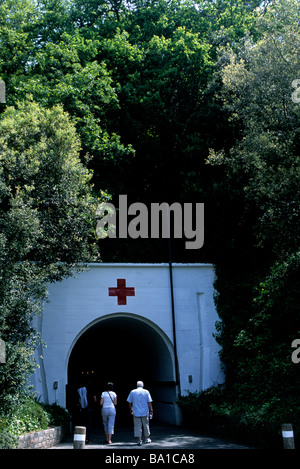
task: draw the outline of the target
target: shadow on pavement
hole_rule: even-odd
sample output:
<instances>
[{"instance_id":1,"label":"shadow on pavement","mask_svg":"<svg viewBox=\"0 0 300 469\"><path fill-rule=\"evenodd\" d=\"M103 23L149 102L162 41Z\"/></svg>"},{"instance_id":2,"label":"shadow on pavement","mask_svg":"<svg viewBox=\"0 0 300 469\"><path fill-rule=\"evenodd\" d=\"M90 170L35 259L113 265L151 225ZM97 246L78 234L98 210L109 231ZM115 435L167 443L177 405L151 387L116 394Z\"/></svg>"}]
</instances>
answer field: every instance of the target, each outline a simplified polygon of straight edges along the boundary
<instances>
[{"instance_id":1,"label":"shadow on pavement","mask_svg":"<svg viewBox=\"0 0 300 469\"><path fill-rule=\"evenodd\" d=\"M228 439L216 437L201 434L196 431L190 429L163 424L151 424L151 443L147 444L145 443L141 446L137 446L137 440L133 434L133 426L123 426L116 428L113 436L111 445L106 444L104 432L99 428L95 429L92 433L90 442L85 445L85 449L123 450L123 449L138 450L144 449L148 450L157 449L183 449L181 450L190 449L257 449L252 446L234 442ZM73 449L73 438L70 434L66 441L52 448L54 449Z\"/></svg>"}]
</instances>

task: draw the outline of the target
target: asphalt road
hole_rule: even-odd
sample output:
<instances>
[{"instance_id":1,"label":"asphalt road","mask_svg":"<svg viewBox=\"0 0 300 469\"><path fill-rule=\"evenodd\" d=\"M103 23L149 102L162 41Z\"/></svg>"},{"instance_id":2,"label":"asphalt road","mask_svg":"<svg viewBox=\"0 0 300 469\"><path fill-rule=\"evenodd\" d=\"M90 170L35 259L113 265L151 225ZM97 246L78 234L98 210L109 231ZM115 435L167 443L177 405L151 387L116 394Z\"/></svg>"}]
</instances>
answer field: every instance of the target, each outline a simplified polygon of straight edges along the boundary
<instances>
[{"instance_id":1,"label":"asphalt road","mask_svg":"<svg viewBox=\"0 0 300 469\"><path fill-rule=\"evenodd\" d=\"M115 451L120 450L158 450L179 450L202 449L256 449L256 448L232 441L229 439L216 437L205 435L189 429L161 424L151 424L151 438L152 442L141 446L137 446L137 440L133 435L133 427L128 426L124 426L115 429L115 434L113 436L111 445L105 444L105 436L101 429L93 432L89 444L86 444L84 449L102 449ZM68 436L67 440L58 445L51 449L73 449L73 441L72 436Z\"/></svg>"}]
</instances>

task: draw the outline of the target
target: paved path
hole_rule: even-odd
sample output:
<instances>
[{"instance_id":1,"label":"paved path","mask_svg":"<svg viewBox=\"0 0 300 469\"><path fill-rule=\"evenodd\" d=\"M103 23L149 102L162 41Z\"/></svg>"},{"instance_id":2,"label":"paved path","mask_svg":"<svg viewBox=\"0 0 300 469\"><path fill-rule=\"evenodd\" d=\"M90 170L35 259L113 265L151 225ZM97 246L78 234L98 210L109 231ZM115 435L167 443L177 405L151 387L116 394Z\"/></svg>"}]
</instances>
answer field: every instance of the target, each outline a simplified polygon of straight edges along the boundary
<instances>
[{"instance_id":1,"label":"paved path","mask_svg":"<svg viewBox=\"0 0 300 469\"><path fill-rule=\"evenodd\" d=\"M198 432L180 427L176 427L163 424L159 425L151 424L151 436L152 442L141 446L136 445L137 440L133 435L133 427L122 427L118 429L112 439L112 445L104 444L104 432L98 431L93 433L91 439L90 443L85 445L85 449L123 450L138 450L145 449L149 450L156 449L170 449L168 450L179 449L183 450L190 449L256 449L253 447L233 442L224 438L216 438L211 436L200 434ZM66 441L52 448L54 449L73 449L73 441L71 436Z\"/></svg>"}]
</instances>

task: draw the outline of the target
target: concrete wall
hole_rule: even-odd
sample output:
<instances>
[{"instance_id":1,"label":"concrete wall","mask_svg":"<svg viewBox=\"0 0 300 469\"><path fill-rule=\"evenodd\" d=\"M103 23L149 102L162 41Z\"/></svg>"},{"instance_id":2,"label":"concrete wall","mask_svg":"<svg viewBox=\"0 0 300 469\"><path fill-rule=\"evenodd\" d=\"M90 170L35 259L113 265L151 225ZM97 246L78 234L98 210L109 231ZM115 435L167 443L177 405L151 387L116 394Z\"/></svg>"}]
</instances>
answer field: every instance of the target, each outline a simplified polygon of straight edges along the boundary
<instances>
[{"instance_id":1,"label":"concrete wall","mask_svg":"<svg viewBox=\"0 0 300 469\"><path fill-rule=\"evenodd\" d=\"M64 438L66 432L64 426L59 426L51 428L37 432L29 433L23 435L19 437L17 449L47 449L60 443Z\"/></svg>"},{"instance_id":2,"label":"concrete wall","mask_svg":"<svg viewBox=\"0 0 300 469\"><path fill-rule=\"evenodd\" d=\"M145 339L149 345L150 335L161 350L155 354L164 353L160 360L156 359L159 370L158 381L175 382L175 371L169 267L168 264L90 264L88 270L64 281L50 286L49 291L50 302L46 304L43 317L37 319L36 327L42 332L42 336L47 346L37 351L37 359L40 366L33 378L33 383L42 400L51 403L56 402L62 406L66 405L66 384L68 384L68 363L73 348L80 337L93 325L111 318L130 318L137 325L136 329L140 335L145 332ZM214 385L222 383L224 379L218 354L219 348L213 336L218 318L214 307L213 294L214 271L212 265L204 264L173 264L174 303L175 307L177 350L180 379L180 391L183 395L189 391L200 391ZM117 287L117 279L126 279L126 287L135 287L135 296L127 297L125 305L117 305L117 297L109 296L109 287ZM165 409L174 404L167 399ZM57 389L53 388L56 381Z\"/></svg>"}]
</instances>

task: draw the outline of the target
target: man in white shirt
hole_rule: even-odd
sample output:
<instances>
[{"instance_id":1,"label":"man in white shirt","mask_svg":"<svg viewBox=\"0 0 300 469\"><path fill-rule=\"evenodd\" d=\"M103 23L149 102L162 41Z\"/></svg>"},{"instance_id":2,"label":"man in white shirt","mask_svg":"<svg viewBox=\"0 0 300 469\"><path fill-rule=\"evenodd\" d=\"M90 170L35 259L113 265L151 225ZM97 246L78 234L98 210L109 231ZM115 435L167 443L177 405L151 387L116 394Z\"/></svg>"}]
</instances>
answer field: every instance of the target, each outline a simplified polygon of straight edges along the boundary
<instances>
[{"instance_id":1,"label":"man in white shirt","mask_svg":"<svg viewBox=\"0 0 300 469\"><path fill-rule=\"evenodd\" d=\"M129 403L129 407L130 411L133 416L134 428L134 436L138 438L138 445L142 445L142 431L144 430L145 443L151 443L150 435L149 414L153 416L152 398L148 390L144 389L144 385L142 381L137 381L137 388L131 391L128 397L127 402Z\"/></svg>"}]
</instances>

